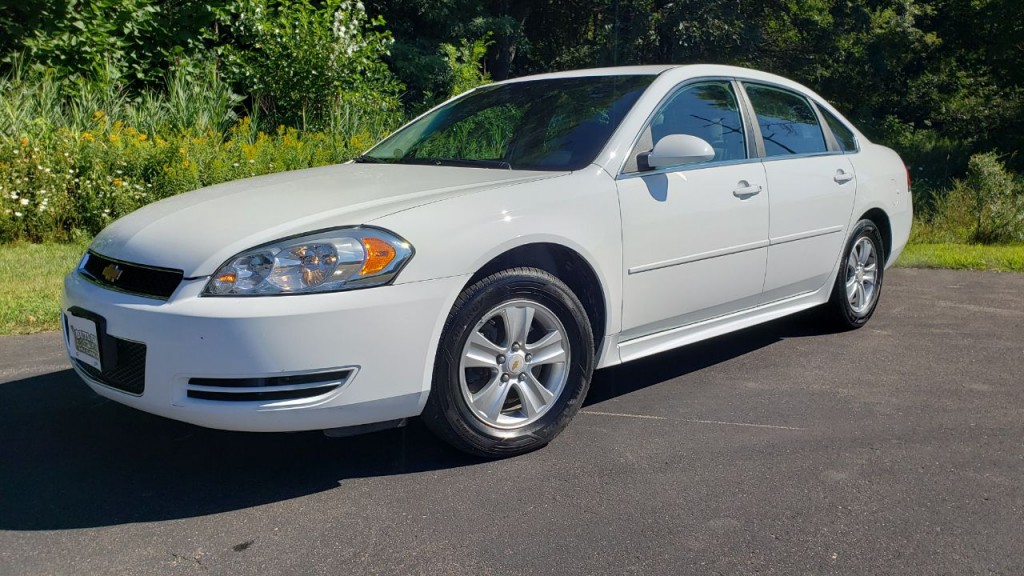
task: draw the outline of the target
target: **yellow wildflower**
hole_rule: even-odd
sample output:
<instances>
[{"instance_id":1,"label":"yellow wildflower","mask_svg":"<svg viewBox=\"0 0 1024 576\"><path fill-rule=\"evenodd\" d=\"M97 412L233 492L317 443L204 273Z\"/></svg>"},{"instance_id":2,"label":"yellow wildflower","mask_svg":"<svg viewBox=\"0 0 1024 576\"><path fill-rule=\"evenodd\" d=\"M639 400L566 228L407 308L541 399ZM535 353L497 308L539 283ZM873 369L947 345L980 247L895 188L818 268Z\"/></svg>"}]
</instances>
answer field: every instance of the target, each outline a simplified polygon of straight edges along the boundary
<instances>
[{"instance_id":1,"label":"yellow wildflower","mask_svg":"<svg viewBox=\"0 0 1024 576\"><path fill-rule=\"evenodd\" d=\"M105 112L101 110L97 110L93 115L92 117L94 121L98 121L102 120L105 116Z\"/></svg>"},{"instance_id":2,"label":"yellow wildflower","mask_svg":"<svg viewBox=\"0 0 1024 576\"><path fill-rule=\"evenodd\" d=\"M81 136L81 140L90 142L94 141L94 138L92 134L88 132L83 132Z\"/></svg>"},{"instance_id":3,"label":"yellow wildflower","mask_svg":"<svg viewBox=\"0 0 1024 576\"><path fill-rule=\"evenodd\" d=\"M119 137L115 134L111 134L108 138L111 143L118 143L119 141Z\"/></svg>"},{"instance_id":4,"label":"yellow wildflower","mask_svg":"<svg viewBox=\"0 0 1024 576\"><path fill-rule=\"evenodd\" d=\"M123 185L123 180L122 180L119 178L114 178L112 182L113 185L118 187Z\"/></svg>"},{"instance_id":5,"label":"yellow wildflower","mask_svg":"<svg viewBox=\"0 0 1024 576\"><path fill-rule=\"evenodd\" d=\"M140 133L137 137L137 141L142 142L147 140L147 135L143 133Z\"/></svg>"},{"instance_id":6,"label":"yellow wildflower","mask_svg":"<svg viewBox=\"0 0 1024 576\"><path fill-rule=\"evenodd\" d=\"M28 147L30 142L28 138L27 137L23 137L20 139L20 143L22 147Z\"/></svg>"}]
</instances>

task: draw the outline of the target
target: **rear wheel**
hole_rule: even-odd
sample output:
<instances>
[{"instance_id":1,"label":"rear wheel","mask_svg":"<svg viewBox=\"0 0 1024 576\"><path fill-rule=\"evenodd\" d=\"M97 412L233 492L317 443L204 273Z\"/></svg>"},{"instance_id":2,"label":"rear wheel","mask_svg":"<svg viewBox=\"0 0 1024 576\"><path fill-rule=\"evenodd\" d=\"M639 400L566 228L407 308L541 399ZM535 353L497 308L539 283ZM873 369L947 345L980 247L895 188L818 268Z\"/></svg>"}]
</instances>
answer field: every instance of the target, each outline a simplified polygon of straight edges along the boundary
<instances>
[{"instance_id":1,"label":"rear wheel","mask_svg":"<svg viewBox=\"0 0 1024 576\"><path fill-rule=\"evenodd\" d=\"M881 236L876 225L871 220L861 220L856 225L845 250L830 300L825 310L830 321L839 328L855 329L865 325L874 313L881 291L884 274L884 251Z\"/></svg>"},{"instance_id":2,"label":"rear wheel","mask_svg":"<svg viewBox=\"0 0 1024 576\"><path fill-rule=\"evenodd\" d=\"M463 451L486 457L504 457L524 453L547 444L568 424L585 398L593 368L593 339L583 306L567 286L551 274L538 269L520 268L495 273L466 289L455 304L444 329L434 369L432 389L423 416L425 424L440 437Z\"/></svg>"}]
</instances>

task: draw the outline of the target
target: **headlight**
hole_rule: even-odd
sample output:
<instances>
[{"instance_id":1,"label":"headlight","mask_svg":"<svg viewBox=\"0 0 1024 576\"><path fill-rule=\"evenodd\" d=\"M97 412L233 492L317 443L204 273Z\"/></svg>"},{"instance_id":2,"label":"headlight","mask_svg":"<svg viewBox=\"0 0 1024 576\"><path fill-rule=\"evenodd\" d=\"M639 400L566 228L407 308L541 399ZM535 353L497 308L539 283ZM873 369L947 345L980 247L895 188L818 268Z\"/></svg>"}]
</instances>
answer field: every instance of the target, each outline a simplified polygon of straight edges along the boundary
<instances>
[{"instance_id":1,"label":"headlight","mask_svg":"<svg viewBox=\"0 0 1024 576\"><path fill-rule=\"evenodd\" d=\"M326 231L288 239L257 247L237 255L221 266L208 282L203 292L203 296L254 296L329 292L381 285L390 282L413 255L413 248L403 239L389 232L373 228L355 227Z\"/></svg>"}]
</instances>

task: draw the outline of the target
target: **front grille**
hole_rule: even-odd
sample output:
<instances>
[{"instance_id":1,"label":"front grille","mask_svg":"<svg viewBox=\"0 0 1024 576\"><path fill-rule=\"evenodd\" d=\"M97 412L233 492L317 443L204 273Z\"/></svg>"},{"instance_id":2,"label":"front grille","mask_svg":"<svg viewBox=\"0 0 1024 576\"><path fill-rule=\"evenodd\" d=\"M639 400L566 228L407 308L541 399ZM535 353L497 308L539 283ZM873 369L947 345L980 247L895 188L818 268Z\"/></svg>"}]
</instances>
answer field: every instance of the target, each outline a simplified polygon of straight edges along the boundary
<instances>
[{"instance_id":1,"label":"front grille","mask_svg":"<svg viewBox=\"0 0 1024 576\"><path fill-rule=\"evenodd\" d=\"M146 353L146 344L125 340L108 335L103 340L103 346L114 345L115 355L104 354L103 371L98 370L92 366L75 359L76 366L91 378L113 388L135 395L143 395L145 383ZM111 358L115 359L112 363L105 361Z\"/></svg>"},{"instance_id":2,"label":"front grille","mask_svg":"<svg viewBox=\"0 0 1024 576\"><path fill-rule=\"evenodd\" d=\"M337 371L277 377L224 379L225 378L191 378L188 384L187 397L196 399L222 401L268 401L302 399L324 395L344 385L355 371L349 368Z\"/></svg>"},{"instance_id":3,"label":"front grille","mask_svg":"<svg viewBox=\"0 0 1024 576\"><path fill-rule=\"evenodd\" d=\"M128 263L111 259L90 251L80 266L79 270L81 274L93 282L110 289L167 300L181 282L184 276L183 271Z\"/></svg>"}]
</instances>

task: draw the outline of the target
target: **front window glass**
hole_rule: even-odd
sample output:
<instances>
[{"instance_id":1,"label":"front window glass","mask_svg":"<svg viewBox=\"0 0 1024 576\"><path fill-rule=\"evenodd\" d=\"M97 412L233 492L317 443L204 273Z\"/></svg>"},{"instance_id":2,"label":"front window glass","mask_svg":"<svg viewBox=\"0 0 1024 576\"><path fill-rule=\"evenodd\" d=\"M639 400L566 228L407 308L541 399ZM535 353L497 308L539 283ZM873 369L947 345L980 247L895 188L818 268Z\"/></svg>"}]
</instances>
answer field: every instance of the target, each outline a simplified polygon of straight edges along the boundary
<instances>
[{"instance_id":1,"label":"front window glass","mask_svg":"<svg viewBox=\"0 0 1024 576\"><path fill-rule=\"evenodd\" d=\"M664 136L680 134L696 136L708 142L716 152L712 161L742 160L747 157L743 123L736 97L729 81L713 81L686 86L675 94L656 113L650 125L652 139L655 144Z\"/></svg>"},{"instance_id":2,"label":"front window glass","mask_svg":"<svg viewBox=\"0 0 1024 576\"><path fill-rule=\"evenodd\" d=\"M409 164L450 165L532 170L577 170L593 162L612 134L654 77L649 75L623 75L535 80L483 87L432 112L387 139L361 157L359 161Z\"/></svg>"},{"instance_id":3,"label":"front window glass","mask_svg":"<svg viewBox=\"0 0 1024 576\"><path fill-rule=\"evenodd\" d=\"M806 99L791 92L767 86L752 84L745 84L746 91L756 114L767 156L778 156L820 153L828 151L823 133L813 110Z\"/></svg>"}]
</instances>

